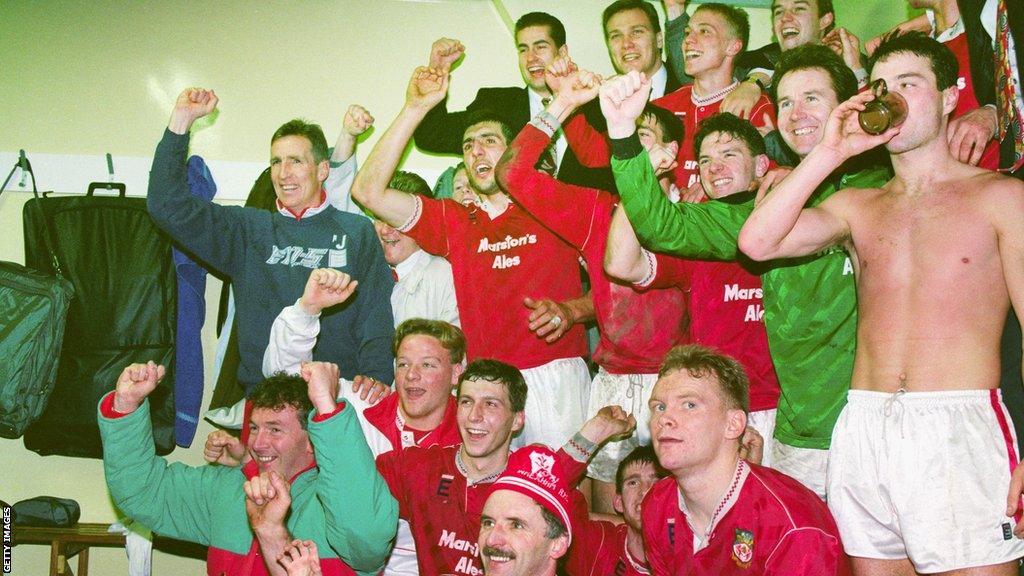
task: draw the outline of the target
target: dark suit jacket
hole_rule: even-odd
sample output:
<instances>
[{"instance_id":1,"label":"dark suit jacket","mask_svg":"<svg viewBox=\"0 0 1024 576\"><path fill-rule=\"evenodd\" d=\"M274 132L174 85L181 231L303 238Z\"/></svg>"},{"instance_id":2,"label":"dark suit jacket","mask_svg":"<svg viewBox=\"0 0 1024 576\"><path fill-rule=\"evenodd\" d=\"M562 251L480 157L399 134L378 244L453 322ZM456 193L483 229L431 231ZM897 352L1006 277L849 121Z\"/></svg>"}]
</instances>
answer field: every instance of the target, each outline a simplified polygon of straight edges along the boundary
<instances>
[{"instance_id":1,"label":"dark suit jacket","mask_svg":"<svg viewBox=\"0 0 1024 576\"><path fill-rule=\"evenodd\" d=\"M448 112L445 100L428 113L414 134L414 142L420 150L438 154L455 154L461 156L463 135L472 114L479 110L489 110L496 113L508 123L513 132L518 133L531 119L527 87L494 87L480 89L475 98L464 111ZM566 149L559 167L558 178L569 183L593 188L612 189L614 181L609 169L593 169L582 166L570 149Z\"/></svg>"},{"instance_id":2,"label":"dark suit jacket","mask_svg":"<svg viewBox=\"0 0 1024 576\"><path fill-rule=\"evenodd\" d=\"M995 103L995 65L992 48L993 40L981 23L981 12L986 0L957 0L967 37L973 86L979 103L983 105ZM1018 0L1007 0L1006 4L1011 36L1015 42L1015 53L1018 65L1018 74L1024 69L1024 4ZM1013 144L1011 138L1006 138L1000 145L1000 166L1007 166L1012 162Z\"/></svg>"}]
</instances>

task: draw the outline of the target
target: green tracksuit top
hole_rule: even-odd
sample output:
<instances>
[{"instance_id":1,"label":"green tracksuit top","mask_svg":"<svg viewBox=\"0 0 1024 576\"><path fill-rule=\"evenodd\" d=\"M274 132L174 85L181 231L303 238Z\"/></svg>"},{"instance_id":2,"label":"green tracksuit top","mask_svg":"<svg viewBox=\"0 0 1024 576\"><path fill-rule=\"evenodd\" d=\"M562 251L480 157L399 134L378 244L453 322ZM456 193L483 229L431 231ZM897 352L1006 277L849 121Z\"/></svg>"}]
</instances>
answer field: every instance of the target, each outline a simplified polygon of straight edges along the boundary
<instances>
[{"instance_id":1,"label":"green tracksuit top","mask_svg":"<svg viewBox=\"0 0 1024 576\"><path fill-rule=\"evenodd\" d=\"M764 319L770 350L781 387L774 438L785 444L802 448L828 449L832 430L845 402L851 379L856 342L856 291L852 265L846 252L834 247L814 256L766 262L762 271ZM651 250L693 259L736 260L738 256L737 240L740 229L753 208L752 192L703 203L672 203L661 190L647 154L633 138L615 141L612 168L623 206L642 244ZM816 206L838 190L849 187L880 187L892 176L885 168L871 168L839 176L823 183L807 203Z\"/></svg>"}]
</instances>

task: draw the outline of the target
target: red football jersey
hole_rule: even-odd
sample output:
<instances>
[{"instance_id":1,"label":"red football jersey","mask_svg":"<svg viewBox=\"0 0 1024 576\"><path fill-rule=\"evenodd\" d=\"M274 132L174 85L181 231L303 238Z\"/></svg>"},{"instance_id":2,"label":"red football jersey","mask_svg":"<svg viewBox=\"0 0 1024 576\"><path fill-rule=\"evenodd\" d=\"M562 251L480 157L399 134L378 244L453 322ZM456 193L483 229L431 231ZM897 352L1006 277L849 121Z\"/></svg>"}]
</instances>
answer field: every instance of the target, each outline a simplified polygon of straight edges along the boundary
<instances>
[{"instance_id":1,"label":"red football jersey","mask_svg":"<svg viewBox=\"0 0 1024 576\"><path fill-rule=\"evenodd\" d=\"M573 524L576 537L568 555L565 572L574 576L649 576L650 572L645 564L633 558L626 547L626 537L628 529L625 523L617 525L607 521L594 521L586 520Z\"/></svg>"},{"instance_id":2,"label":"red football jersey","mask_svg":"<svg viewBox=\"0 0 1024 576\"><path fill-rule=\"evenodd\" d=\"M693 260L687 260L663 254L654 254L656 270L649 287L690 286L690 333L694 342L715 348L740 362L747 374L749 380L750 412L777 408L780 393L779 384L770 353L763 318L761 276L748 272L740 263Z\"/></svg>"},{"instance_id":3,"label":"red football jersey","mask_svg":"<svg viewBox=\"0 0 1024 576\"><path fill-rule=\"evenodd\" d=\"M629 286L611 281L604 272L604 256L608 241L609 228L617 198L605 191L566 184L534 168L537 160L550 142L550 137L529 123L510 145L514 161L509 164L506 177L512 195L520 206L582 254L586 262L591 284L591 294L600 331L600 338L593 360L611 374L656 374L662 358L674 345L690 342L686 326L686 287L673 285L640 293Z\"/></svg>"},{"instance_id":4,"label":"red football jersey","mask_svg":"<svg viewBox=\"0 0 1024 576\"><path fill-rule=\"evenodd\" d=\"M696 537L684 511L684 504L675 480L671 477L658 481L645 498L642 511L643 527L648 563L654 576L683 575L741 575L790 576L849 575L849 561L843 550L837 527L824 502L797 481L779 472L740 460L737 465L737 475L733 487L726 492L724 506L712 521L705 543Z\"/></svg>"},{"instance_id":5,"label":"red football jersey","mask_svg":"<svg viewBox=\"0 0 1024 576\"><path fill-rule=\"evenodd\" d=\"M680 118L684 126L684 140L677 155L678 165L674 173L674 183L681 189L686 189L700 178L697 162L697 155L694 149L695 136L700 122L719 112L722 101L731 90L725 90L704 100L693 95L693 84L683 86L677 90L654 101L653 103L673 112ZM752 108L749 118L754 127L764 127L766 115L774 126L776 120L774 108L769 98L764 93Z\"/></svg>"},{"instance_id":6,"label":"red football jersey","mask_svg":"<svg viewBox=\"0 0 1024 576\"><path fill-rule=\"evenodd\" d=\"M549 344L528 329L530 310L522 303L525 297L562 301L582 296L582 289L576 252L514 203L503 213L492 219L484 210L469 208L449 199L437 200L417 196L417 213L405 231L427 252L447 258L452 266L462 328L466 336L468 361L483 357L500 360L522 369L533 368L557 359L587 356L587 346L584 326L576 325L558 340Z\"/></svg>"}]
</instances>

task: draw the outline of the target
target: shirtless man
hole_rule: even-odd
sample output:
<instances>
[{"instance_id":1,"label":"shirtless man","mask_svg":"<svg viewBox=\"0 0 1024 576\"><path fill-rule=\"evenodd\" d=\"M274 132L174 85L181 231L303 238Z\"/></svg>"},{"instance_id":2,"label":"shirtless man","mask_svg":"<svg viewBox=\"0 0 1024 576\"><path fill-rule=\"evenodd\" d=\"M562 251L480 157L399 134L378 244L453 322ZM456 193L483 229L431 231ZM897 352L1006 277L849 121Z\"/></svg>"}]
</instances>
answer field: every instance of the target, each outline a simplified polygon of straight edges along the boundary
<instances>
[{"instance_id":1,"label":"shirtless man","mask_svg":"<svg viewBox=\"0 0 1024 576\"><path fill-rule=\"evenodd\" d=\"M739 247L752 258L762 260L809 255L837 245L849 251L856 274L859 308L856 357L848 403L835 427L828 476L828 501L857 574L955 573L960 574L1016 574L1016 560L1024 555L1024 543L1011 535L1020 489L1012 490L1009 507L1004 500L1012 475L1024 474L1017 460L1016 443L998 392L1000 334L1010 304L1021 311L1024 300L1024 184L956 161L946 146L948 115L957 105L957 64L952 52L934 40L917 33L888 41L875 52L872 79L881 78L908 102L909 115L903 125L872 137L861 130L856 116L872 95L859 94L832 110L821 142L753 211L740 234ZM814 208L803 208L808 197L827 174L846 159L883 143L889 152L896 176L879 189L843 189Z\"/></svg>"}]
</instances>

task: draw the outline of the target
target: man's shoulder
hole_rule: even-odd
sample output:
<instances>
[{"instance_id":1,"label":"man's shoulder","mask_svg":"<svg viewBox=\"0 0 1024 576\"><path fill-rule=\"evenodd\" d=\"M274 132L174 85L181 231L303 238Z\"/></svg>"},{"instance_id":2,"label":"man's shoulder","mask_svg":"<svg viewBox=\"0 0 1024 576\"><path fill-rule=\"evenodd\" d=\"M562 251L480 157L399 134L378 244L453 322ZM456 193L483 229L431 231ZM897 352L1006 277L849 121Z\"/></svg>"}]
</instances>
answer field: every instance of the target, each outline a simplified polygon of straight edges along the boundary
<instances>
[{"instance_id":1,"label":"man's shoulder","mask_svg":"<svg viewBox=\"0 0 1024 576\"><path fill-rule=\"evenodd\" d=\"M831 534L836 533L836 528L826 504L814 493L795 479L781 472L768 468L751 464L749 473L736 505L742 508L756 507L758 511L757 516L760 521L780 524L782 528L790 530L809 527L820 528Z\"/></svg>"},{"instance_id":2,"label":"man's shoulder","mask_svg":"<svg viewBox=\"0 0 1024 576\"><path fill-rule=\"evenodd\" d=\"M687 109L692 107L692 84L684 84L676 90L665 95L653 101L652 103L673 112L676 112L682 109Z\"/></svg>"},{"instance_id":3,"label":"man's shoulder","mask_svg":"<svg viewBox=\"0 0 1024 576\"><path fill-rule=\"evenodd\" d=\"M524 87L481 87L478 91L474 100L474 104L481 104L485 102L496 101L506 101L518 98L527 98L527 89Z\"/></svg>"}]
</instances>

